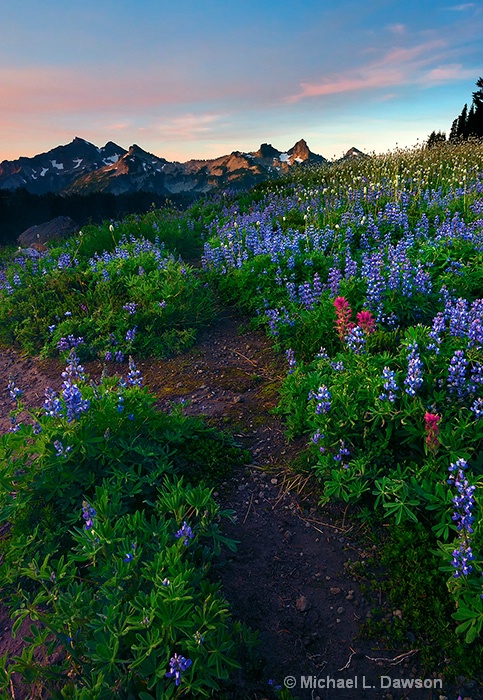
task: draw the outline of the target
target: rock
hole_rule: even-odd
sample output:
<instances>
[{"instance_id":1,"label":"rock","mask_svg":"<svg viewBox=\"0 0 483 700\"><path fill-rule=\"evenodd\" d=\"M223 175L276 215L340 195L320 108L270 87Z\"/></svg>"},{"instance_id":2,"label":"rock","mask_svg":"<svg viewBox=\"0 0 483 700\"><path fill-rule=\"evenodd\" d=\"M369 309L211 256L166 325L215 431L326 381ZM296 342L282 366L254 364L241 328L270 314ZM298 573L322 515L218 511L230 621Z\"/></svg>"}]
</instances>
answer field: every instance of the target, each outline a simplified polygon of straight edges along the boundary
<instances>
[{"instance_id":1,"label":"rock","mask_svg":"<svg viewBox=\"0 0 483 700\"><path fill-rule=\"evenodd\" d=\"M309 607L309 603L306 597L302 595L296 600L295 606L297 610L301 612L305 612Z\"/></svg>"},{"instance_id":2,"label":"rock","mask_svg":"<svg viewBox=\"0 0 483 700\"><path fill-rule=\"evenodd\" d=\"M78 224L69 217L60 216L47 222L37 225L32 226L22 233L17 239L19 244L25 247L32 247L38 244L42 244L54 239L61 239L70 236L79 230Z\"/></svg>"},{"instance_id":3,"label":"rock","mask_svg":"<svg viewBox=\"0 0 483 700\"><path fill-rule=\"evenodd\" d=\"M331 587L330 589L330 593L333 595L338 595L341 591L341 589L337 587Z\"/></svg>"}]
</instances>

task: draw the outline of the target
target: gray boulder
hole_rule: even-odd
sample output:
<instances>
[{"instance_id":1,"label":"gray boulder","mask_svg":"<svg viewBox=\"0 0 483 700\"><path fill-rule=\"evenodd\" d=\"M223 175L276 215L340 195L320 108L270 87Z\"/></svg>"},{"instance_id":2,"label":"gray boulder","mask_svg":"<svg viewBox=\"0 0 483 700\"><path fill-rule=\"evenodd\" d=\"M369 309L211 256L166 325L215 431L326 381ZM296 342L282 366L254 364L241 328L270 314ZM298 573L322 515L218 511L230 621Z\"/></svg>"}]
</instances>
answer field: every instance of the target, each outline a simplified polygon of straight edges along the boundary
<instances>
[{"instance_id":1,"label":"gray boulder","mask_svg":"<svg viewBox=\"0 0 483 700\"><path fill-rule=\"evenodd\" d=\"M64 216L59 216L52 220L29 228L20 235L17 240L20 245L27 247L37 243L42 244L54 239L61 239L72 235L78 231L80 227L75 221L68 217Z\"/></svg>"}]
</instances>

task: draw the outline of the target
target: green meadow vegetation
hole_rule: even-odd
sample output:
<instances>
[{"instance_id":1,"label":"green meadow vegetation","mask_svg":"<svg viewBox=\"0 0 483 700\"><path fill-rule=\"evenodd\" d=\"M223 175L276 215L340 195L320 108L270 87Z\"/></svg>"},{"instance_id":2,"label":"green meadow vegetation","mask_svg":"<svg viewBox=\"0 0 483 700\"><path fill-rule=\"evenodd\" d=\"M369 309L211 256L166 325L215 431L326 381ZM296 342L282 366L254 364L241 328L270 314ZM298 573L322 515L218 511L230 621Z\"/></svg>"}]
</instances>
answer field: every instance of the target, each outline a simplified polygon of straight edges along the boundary
<instances>
[{"instance_id":1,"label":"green meadow vegetation","mask_svg":"<svg viewBox=\"0 0 483 700\"><path fill-rule=\"evenodd\" d=\"M447 674L477 674L483 663L483 143L468 141L412 149L320 167L299 167L286 176L237 195L227 193L180 212L166 210L82 230L82 234L40 255L4 250L0 281L0 343L45 356L61 356L67 364L61 393L46 391L45 405L20 424L22 381L11 382L11 429L0 441L0 521L9 524L2 541L3 597L12 606L16 630L26 617L33 622L22 656L0 662L0 688L6 689L15 671L31 682L42 678L59 698L129 698L222 697L223 684L237 664L239 644L254 645L256 635L231 617L228 603L209 571L221 547L236 547L223 533L223 522L232 515L220 510L212 496L217 477L245 458L232 440L174 406L170 413L157 411L132 358L165 357L185 351L213 320L217 306L234 303L252 316L254 326L263 328L287 362L278 408L290 437L306 436L310 467L321 488L320 508L336 500L374 533L384 523L385 541L375 540L392 602L403 610L403 619L418 635L425 663L446 663ZM90 382L80 363L95 357L118 364L119 377ZM385 634L401 644L408 630L399 619ZM63 649L54 664L40 664L36 650L51 653ZM382 633L375 618L369 632Z\"/></svg>"}]
</instances>

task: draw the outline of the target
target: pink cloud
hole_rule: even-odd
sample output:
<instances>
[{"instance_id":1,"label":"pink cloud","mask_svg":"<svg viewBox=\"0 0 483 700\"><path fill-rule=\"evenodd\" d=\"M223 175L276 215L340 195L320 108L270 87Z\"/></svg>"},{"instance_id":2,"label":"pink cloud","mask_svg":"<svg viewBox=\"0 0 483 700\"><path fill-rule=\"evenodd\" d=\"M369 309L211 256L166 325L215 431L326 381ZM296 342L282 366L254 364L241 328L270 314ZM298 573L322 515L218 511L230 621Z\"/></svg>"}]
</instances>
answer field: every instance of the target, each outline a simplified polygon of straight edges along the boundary
<instances>
[{"instance_id":1,"label":"pink cloud","mask_svg":"<svg viewBox=\"0 0 483 700\"><path fill-rule=\"evenodd\" d=\"M446 44L443 40L432 40L409 48L396 47L387 52L382 58L358 67L350 67L350 74L338 75L317 83L301 82L301 91L287 98L287 102L292 103L307 98L355 91L394 87L407 84L421 82L421 72L425 67L444 55L440 50L445 48ZM449 80L453 79L449 71L445 79L441 73L441 80Z\"/></svg>"},{"instance_id":2,"label":"pink cloud","mask_svg":"<svg viewBox=\"0 0 483 700\"><path fill-rule=\"evenodd\" d=\"M402 35L406 33L406 26L403 24L391 24L393 25L388 25L387 29L392 33L398 35Z\"/></svg>"},{"instance_id":3,"label":"pink cloud","mask_svg":"<svg viewBox=\"0 0 483 700\"><path fill-rule=\"evenodd\" d=\"M274 96L263 98L260 87L247 78L239 81L190 80L182 79L173 71L148 70L141 76L136 71L120 73L115 66L94 73L78 69L41 66L24 68L0 68L0 97L3 115L38 115L56 113L80 115L96 113L104 115L115 123L123 123L127 115L143 114L147 108L156 108L174 105L190 105L200 102L230 99L235 100L269 101Z\"/></svg>"},{"instance_id":4,"label":"pink cloud","mask_svg":"<svg viewBox=\"0 0 483 700\"><path fill-rule=\"evenodd\" d=\"M473 3L463 3L463 4L452 6L447 8L447 9L452 11L463 12L474 8L477 6Z\"/></svg>"},{"instance_id":5,"label":"pink cloud","mask_svg":"<svg viewBox=\"0 0 483 700\"><path fill-rule=\"evenodd\" d=\"M473 78L475 74L475 70L471 69L463 69L461 64L448 64L446 65L441 65L431 70L421 78L420 82L424 84L442 83L457 80L465 80Z\"/></svg>"}]
</instances>

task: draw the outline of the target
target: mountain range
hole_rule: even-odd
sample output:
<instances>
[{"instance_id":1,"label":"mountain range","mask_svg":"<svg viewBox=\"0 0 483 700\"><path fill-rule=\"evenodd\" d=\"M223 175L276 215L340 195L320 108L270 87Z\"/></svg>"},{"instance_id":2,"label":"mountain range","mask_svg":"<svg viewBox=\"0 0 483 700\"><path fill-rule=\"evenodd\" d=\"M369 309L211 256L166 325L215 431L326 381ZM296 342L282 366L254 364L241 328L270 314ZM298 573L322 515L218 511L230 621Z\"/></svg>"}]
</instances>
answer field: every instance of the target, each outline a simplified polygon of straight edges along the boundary
<instances>
[{"instance_id":1,"label":"mountain range","mask_svg":"<svg viewBox=\"0 0 483 700\"><path fill-rule=\"evenodd\" d=\"M99 192L118 195L139 192L149 192L167 196L183 193L195 195L206 193L219 189L244 189L270 178L278 177L298 165L330 163L325 158L312 152L304 139L299 140L292 148L285 152L278 150L269 144L262 144L258 150L253 152L234 151L230 154L209 160L192 160L182 163L176 161L172 162L147 152L137 145L133 145L127 150L110 141L100 148L77 136L73 141L32 157L22 157L11 161L5 160L0 163L0 189L13 191L22 188L33 194L41 195L51 192L63 195L76 194L88 195ZM351 148L343 158L366 157L357 148Z\"/></svg>"}]
</instances>

